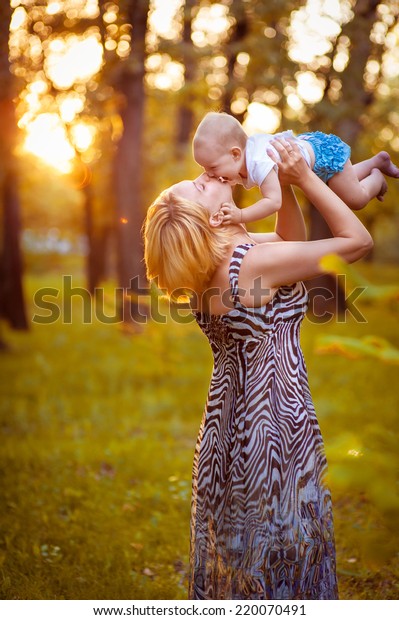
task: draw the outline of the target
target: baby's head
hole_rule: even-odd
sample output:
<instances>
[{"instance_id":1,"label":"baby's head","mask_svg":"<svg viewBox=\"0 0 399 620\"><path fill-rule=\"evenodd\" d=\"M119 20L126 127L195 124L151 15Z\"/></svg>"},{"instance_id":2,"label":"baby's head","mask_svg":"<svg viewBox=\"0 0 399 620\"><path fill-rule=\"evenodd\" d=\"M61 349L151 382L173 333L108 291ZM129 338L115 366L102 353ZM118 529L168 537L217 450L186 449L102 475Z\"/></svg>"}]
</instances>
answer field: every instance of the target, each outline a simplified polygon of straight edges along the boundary
<instances>
[{"instance_id":1,"label":"baby's head","mask_svg":"<svg viewBox=\"0 0 399 620\"><path fill-rule=\"evenodd\" d=\"M242 183L242 172L245 176L245 149L247 136L238 120L229 114L212 112L207 114L199 124L193 139L193 150L194 158L199 165L203 167L209 176L218 178L231 184Z\"/></svg>"}]
</instances>

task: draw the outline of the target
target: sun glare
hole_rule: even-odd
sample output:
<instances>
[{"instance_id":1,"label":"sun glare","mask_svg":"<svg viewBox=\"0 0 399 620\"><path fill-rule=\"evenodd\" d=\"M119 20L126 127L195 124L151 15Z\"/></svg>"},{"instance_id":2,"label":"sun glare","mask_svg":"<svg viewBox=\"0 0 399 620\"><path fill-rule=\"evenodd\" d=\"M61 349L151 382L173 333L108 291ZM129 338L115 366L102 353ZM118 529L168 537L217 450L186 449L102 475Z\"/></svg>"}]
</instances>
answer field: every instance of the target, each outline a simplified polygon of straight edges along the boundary
<instances>
[{"instance_id":1,"label":"sun glare","mask_svg":"<svg viewBox=\"0 0 399 620\"><path fill-rule=\"evenodd\" d=\"M10 25L10 30L11 32L15 32L20 28L26 24L28 20L28 16L25 9L23 7L19 7L14 10L12 17Z\"/></svg>"},{"instance_id":2,"label":"sun glare","mask_svg":"<svg viewBox=\"0 0 399 620\"><path fill-rule=\"evenodd\" d=\"M95 134L95 130L93 126L81 122L74 125L71 129L74 144L79 151L83 152L87 150L92 144L94 140Z\"/></svg>"},{"instance_id":3,"label":"sun glare","mask_svg":"<svg viewBox=\"0 0 399 620\"><path fill-rule=\"evenodd\" d=\"M95 90L97 86L96 75L103 67L104 53L97 25L90 26L84 34L73 34L68 30L62 36L45 24L53 22L50 17L64 14L67 20L96 17L99 13L99 0L49 0L36 6L34 0L10 0L13 11L10 29L10 59L16 65L15 74L24 78L26 71L17 60L28 55L34 68L45 59L40 71L35 69L21 94L18 106L19 127L24 130L26 136L23 148L63 173L71 172L76 154L80 152L82 160L93 156L96 127L81 120L86 106L86 89ZM291 82L284 91L292 118L297 117L306 106L320 101L323 96L325 84L315 73L317 65L321 66L338 35L333 62L335 71L344 71L350 56L350 40L341 34L342 25L351 18L351 0L308 0L297 10L292 11L289 27L289 57L300 65L296 74L296 85ZM209 98L218 103L228 79L226 68L227 56L219 45L229 36L229 30L234 21L229 8L231 2L197 3L193 14L192 29L192 40L197 49L211 46L215 49L206 78ZM274 133L280 127L282 113L276 108L279 98L272 88L253 94L254 102L250 103L250 96L245 87L236 89L231 108L234 113L246 115L244 127L250 135L256 132ZM148 88L169 91L178 91L184 86L185 76L184 65L149 42L145 78ZM182 27L182 10L185 0L151 0L149 37L178 40ZM120 25L118 0L109 0L104 5L105 49L116 53L121 60L130 54L131 37L129 24ZM384 44L386 49L382 62L382 72L387 78L395 79L399 71L399 25L388 32L382 15L371 36L371 40L379 44ZM245 73L250 60L249 54L242 51L238 54L235 70L245 84ZM373 60L367 64L366 80L371 89L381 66ZM277 32L268 25L263 32L266 37L273 39ZM391 91L383 84L378 88L381 94L384 87ZM339 98L339 84L335 88ZM334 80L329 91L334 90Z\"/></svg>"},{"instance_id":4,"label":"sun glare","mask_svg":"<svg viewBox=\"0 0 399 620\"><path fill-rule=\"evenodd\" d=\"M315 103L321 100L323 96L324 90L324 82L316 77L314 73L310 71L306 71L304 72L299 72L296 74L297 84L297 92L302 101L306 103Z\"/></svg>"},{"instance_id":5,"label":"sun glare","mask_svg":"<svg viewBox=\"0 0 399 620\"><path fill-rule=\"evenodd\" d=\"M29 123L26 129L27 133L24 145L24 149L29 152L40 158L48 164L63 173L67 173L71 171L72 167L72 161L75 155L75 151L69 143L65 128L58 114L52 113L39 114L36 119Z\"/></svg>"},{"instance_id":6,"label":"sun glare","mask_svg":"<svg viewBox=\"0 0 399 620\"><path fill-rule=\"evenodd\" d=\"M59 106L59 112L61 117L63 121L69 123L73 121L78 113L82 111L84 107L84 98L80 96L76 93L72 93L62 97Z\"/></svg>"},{"instance_id":7,"label":"sun glare","mask_svg":"<svg viewBox=\"0 0 399 620\"><path fill-rule=\"evenodd\" d=\"M311 63L316 57L321 56L329 52L332 46L331 40L337 36L341 29L341 24L347 21L350 16L350 4L345 0L308 0L306 4L298 10L293 12L291 18L290 30L291 42L289 50L289 56L293 61L303 63Z\"/></svg>"},{"instance_id":8,"label":"sun glare","mask_svg":"<svg viewBox=\"0 0 399 620\"><path fill-rule=\"evenodd\" d=\"M85 82L101 69L103 58L103 49L95 33L83 38L71 34L67 39L54 39L50 44L50 53L46 61L46 72L55 85L59 88L66 89L70 88L77 82Z\"/></svg>"},{"instance_id":9,"label":"sun glare","mask_svg":"<svg viewBox=\"0 0 399 620\"><path fill-rule=\"evenodd\" d=\"M62 9L62 5L61 2L50 0L46 9L47 14L52 15L59 13Z\"/></svg>"},{"instance_id":10,"label":"sun glare","mask_svg":"<svg viewBox=\"0 0 399 620\"><path fill-rule=\"evenodd\" d=\"M51 26L45 26L48 22L45 17L63 13L67 19L92 18L99 14L98 0L49 0L37 8L31 7L33 0L10 0L13 11L10 29L10 54L12 59L17 58L27 51L32 60L44 55L44 66L26 86L22 93L18 109L20 116L18 125L26 135L21 149L33 154L62 173L69 173L73 167L77 152L82 153L82 157L91 158L90 148L94 142L96 129L78 118L85 108L85 86L101 68L103 61L103 51L97 26L87 29L84 34L66 34L62 36L51 35ZM47 39L41 34L43 40L36 34L45 28L48 34ZM60 91L57 95L51 94L51 83ZM27 24L34 18L33 32L29 32Z\"/></svg>"},{"instance_id":11,"label":"sun glare","mask_svg":"<svg viewBox=\"0 0 399 620\"><path fill-rule=\"evenodd\" d=\"M193 28L192 39L195 45L199 47L204 47L208 45L216 45L226 37L231 23L231 18L228 17L228 6L217 3L208 6L204 6L200 8L193 22Z\"/></svg>"},{"instance_id":12,"label":"sun glare","mask_svg":"<svg viewBox=\"0 0 399 620\"><path fill-rule=\"evenodd\" d=\"M183 0L170 0L166 3L165 0L152 0L152 10L149 19L150 28L155 31L160 36L166 39L173 39L176 35L178 31L177 29L177 25L174 19L177 13L183 5Z\"/></svg>"},{"instance_id":13,"label":"sun glare","mask_svg":"<svg viewBox=\"0 0 399 620\"><path fill-rule=\"evenodd\" d=\"M99 13L98 0L48 0L48 4L46 8L46 13L49 15L54 15L63 11L65 11L68 18L75 18L79 13L80 17L89 18L96 17Z\"/></svg>"},{"instance_id":14,"label":"sun glare","mask_svg":"<svg viewBox=\"0 0 399 620\"><path fill-rule=\"evenodd\" d=\"M281 121L281 112L275 108L266 105L258 102L253 102L248 105L246 118L243 124L245 131L250 135L260 132L273 133L278 129Z\"/></svg>"},{"instance_id":15,"label":"sun glare","mask_svg":"<svg viewBox=\"0 0 399 620\"><path fill-rule=\"evenodd\" d=\"M172 60L168 54L161 54L157 53L149 56L146 61L146 68L147 70L146 81L150 87L159 89L160 90L171 90L178 91L184 84L184 66L180 63Z\"/></svg>"}]
</instances>

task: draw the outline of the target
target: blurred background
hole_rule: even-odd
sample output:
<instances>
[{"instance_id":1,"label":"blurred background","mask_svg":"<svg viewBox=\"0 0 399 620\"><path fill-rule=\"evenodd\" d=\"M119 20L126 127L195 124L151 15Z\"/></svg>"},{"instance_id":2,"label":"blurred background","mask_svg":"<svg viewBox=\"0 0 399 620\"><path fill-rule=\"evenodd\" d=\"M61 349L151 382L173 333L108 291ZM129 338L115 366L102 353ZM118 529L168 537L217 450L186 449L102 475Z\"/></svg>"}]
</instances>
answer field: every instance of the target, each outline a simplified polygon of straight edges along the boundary
<instances>
[{"instance_id":1,"label":"blurred background","mask_svg":"<svg viewBox=\"0 0 399 620\"><path fill-rule=\"evenodd\" d=\"M0 377L1 451L0 578L2 599L186 599L188 560L191 463L212 367L210 347L188 313L161 300L145 286L140 228L148 205L164 187L201 172L191 157L191 136L204 113L224 109L242 121L248 133L319 130L336 133L351 145L353 163L384 150L399 162L399 6L396 0L222 0L218 2L185 0L4 0L0 7ZM375 247L367 258L353 266L330 263L331 275L313 283L331 290L331 300L313 298L301 334L311 387L326 447L333 498L341 598L397 599L399 592L398 401L399 327L399 181L388 180L389 190L383 203L375 201L358 214L374 237ZM311 205L300 199L312 239L328 236L328 230ZM242 207L256 200L257 193L236 190L235 201ZM273 230L273 220L255 224L253 230Z\"/></svg>"}]
</instances>

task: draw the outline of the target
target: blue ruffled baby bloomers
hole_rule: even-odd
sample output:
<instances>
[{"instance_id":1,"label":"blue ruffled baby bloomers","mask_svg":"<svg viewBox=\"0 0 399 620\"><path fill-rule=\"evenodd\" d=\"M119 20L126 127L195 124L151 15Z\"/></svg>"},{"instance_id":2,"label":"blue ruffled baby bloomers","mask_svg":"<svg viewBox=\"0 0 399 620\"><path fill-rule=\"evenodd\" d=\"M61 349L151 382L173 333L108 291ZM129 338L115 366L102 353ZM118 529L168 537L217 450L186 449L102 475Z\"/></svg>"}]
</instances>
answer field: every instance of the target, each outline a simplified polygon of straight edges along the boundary
<instances>
[{"instance_id":1,"label":"blue ruffled baby bloomers","mask_svg":"<svg viewBox=\"0 0 399 620\"><path fill-rule=\"evenodd\" d=\"M311 145L314 151L315 157L315 163L313 170L317 176L327 183L336 173L342 171L346 162L350 157L351 151L350 147L337 136L333 134L326 134L317 130L316 132L307 132L296 136L300 139L307 140Z\"/></svg>"}]
</instances>

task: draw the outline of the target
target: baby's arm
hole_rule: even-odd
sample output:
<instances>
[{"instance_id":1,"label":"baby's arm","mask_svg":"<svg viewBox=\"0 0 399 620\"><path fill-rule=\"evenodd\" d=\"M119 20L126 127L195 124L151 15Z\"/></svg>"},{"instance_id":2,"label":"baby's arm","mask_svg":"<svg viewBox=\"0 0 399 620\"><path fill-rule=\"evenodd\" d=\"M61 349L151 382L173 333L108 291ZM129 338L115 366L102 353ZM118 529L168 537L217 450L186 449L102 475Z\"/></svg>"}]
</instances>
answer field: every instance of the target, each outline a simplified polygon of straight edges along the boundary
<instances>
[{"instance_id":1,"label":"baby's arm","mask_svg":"<svg viewBox=\"0 0 399 620\"><path fill-rule=\"evenodd\" d=\"M277 172L273 168L261 184L260 188L263 198L252 205L243 209L239 209L234 205L229 205L225 204L223 207L224 218L223 223L247 223L257 221L275 213L280 209L282 202L282 194Z\"/></svg>"}]
</instances>

